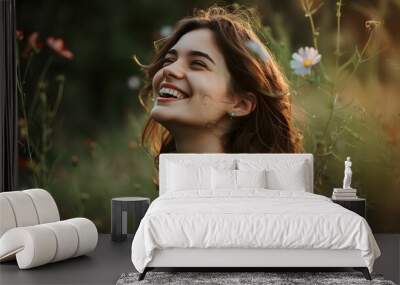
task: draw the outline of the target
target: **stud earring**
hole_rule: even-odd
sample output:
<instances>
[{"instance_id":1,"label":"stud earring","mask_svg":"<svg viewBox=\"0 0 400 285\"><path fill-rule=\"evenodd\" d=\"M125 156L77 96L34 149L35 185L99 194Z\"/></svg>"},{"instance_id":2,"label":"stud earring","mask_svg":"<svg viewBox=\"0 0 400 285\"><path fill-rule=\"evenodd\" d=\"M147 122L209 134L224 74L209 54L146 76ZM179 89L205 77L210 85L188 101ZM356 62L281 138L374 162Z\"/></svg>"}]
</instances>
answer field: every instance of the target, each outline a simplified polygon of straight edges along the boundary
<instances>
[{"instance_id":1,"label":"stud earring","mask_svg":"<svg viewBox=\"0 0 400 285\"><path fill-rule=\"evenodd\" d=\"M235 115L235 113L234 112L230 112L229 114L232 119Z\"/></svg>"}]
</instances>

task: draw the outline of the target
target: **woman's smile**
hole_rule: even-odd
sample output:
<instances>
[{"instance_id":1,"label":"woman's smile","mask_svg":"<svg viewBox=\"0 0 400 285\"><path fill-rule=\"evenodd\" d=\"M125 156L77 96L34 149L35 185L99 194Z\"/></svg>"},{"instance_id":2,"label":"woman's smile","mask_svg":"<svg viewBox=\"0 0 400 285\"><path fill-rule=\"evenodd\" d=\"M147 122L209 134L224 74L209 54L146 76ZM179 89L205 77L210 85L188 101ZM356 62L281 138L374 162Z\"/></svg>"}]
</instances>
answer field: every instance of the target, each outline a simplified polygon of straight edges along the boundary
<instances>
[{"instance_id":1,"label":"woman's smile","mask_svg":"<svg viewBox=\"0 0 400 285\"><path fill-rule=\"evenodd\" d=\"M171 97L166 97L158 96L157 98L157 102L160 103L171 103L179 101L183 101L187 99L190 99L188 98L182 98L182 99Z\"/></svg>"},{"instance_id":2,"label":"woman's smile","mask_svg":"<svg viewBox=\"0 0 400 285\"><path fill-rule=\"evenodd\" d=\"M189 98L189 95L181 89L174 85L175 84L167 83L162 83L158 92L157 97L157 102L171 102L180 101Z\"/></svg>"}]
</instances>

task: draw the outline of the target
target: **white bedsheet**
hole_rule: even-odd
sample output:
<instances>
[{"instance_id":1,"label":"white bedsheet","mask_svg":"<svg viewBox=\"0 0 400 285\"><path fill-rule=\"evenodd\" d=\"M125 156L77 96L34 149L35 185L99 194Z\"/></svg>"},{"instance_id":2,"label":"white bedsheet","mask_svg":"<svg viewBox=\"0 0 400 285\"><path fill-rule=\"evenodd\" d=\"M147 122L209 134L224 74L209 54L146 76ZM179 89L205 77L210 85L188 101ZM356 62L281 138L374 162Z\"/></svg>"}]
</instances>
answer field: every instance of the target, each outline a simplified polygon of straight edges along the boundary
<instances>
[{"instance_id":1,"label":"white bedsheet","mask_svg":"<svg viewBox=\"0 0 400 285\"><path fill-rule=\"evenodd\" d=\"M369 226L364 218L334 203L327 197L306 192L257 189L247 189L238 191L220 191L216 193L211 193L195 191L173 192L167 193L154 200L141 222L133 240L131 253L132 261L136 269L141 273L152 258L154 249L175 248L267 248L338 249L359 249L367 267L371 273L374 261L381 254Z\"/></svg>"}]
</instances>

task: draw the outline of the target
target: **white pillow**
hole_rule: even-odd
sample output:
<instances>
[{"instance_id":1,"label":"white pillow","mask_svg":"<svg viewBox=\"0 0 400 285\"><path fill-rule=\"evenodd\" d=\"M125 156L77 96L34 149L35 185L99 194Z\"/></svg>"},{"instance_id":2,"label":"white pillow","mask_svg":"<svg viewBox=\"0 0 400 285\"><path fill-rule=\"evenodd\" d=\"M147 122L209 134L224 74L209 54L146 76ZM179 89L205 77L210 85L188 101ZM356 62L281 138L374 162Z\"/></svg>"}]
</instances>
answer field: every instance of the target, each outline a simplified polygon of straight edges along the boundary
<instances>
[{"instance_id":1,"label":"white pillow","mask_svg":"<svg viewBox=\"0 0 400 285\"><path fill-rule=\"evenodd\" d=\"M213 167L211 171L211 175L212 187L213 190L222 189L236 190L236 170L226 169L217 169Z\"/></svg>"},{"instance_id":2,"label":"white pillow","mask_svg":"<svg viewBox=\"0 0 400 285\"><path fill-rule=\"evenodd\" d=\"M283 170L272 169L267 172L267 176L268 186L269 189L280 190L306 191L307 183L306 177L304 171L304 163L300 163L291 168Z\"/></svg>"},{"instance_id":3,"label":"white pillow","mask_svg":"<svg viewBox=\"0 0 400 285\"><path fill-rule=\"evenodd\" d=\"M166 162L166 191L202 190L211 190L211 167L218 169L236 169L236 160L219 159L214 161L206 160L196 160L186 158L188 159L180 159L170 160Z\"/></svg>"},{"instance_id":4,"label":"white pillow","mask_svg":"<svg viewBox=\"0 0 400 285\"><path fill-rule=\"evenodd\" d=\"M257 170L266 169L267 173L267 188L274 190L281 190L304 191L308 188L308 184L309 184L307 176L307 165L305 160L299 161L288 161L284 160L280 161L269 161L271 162L264 161L246 160L238 160L238 168L242 170Z\"/></svg>"},{"instance_id":5,"label":"white pillow","mask_svg":"<svg viewBox=\"0 0 400 285\"><path fill-rule=\"evenodd\" d=\"M263 169L259 170L236 170L237 180L237 187L240 188L267 188L267 173L266 169Z\"/></svg>"},{"instance_id":6,"label":"white pillow","mask_svg":"<svg viewBox=\"0 0 400 285\"><path fill-rule=\"evenodd\" d=\"M267 178L265 169L259 170L240 170L218 169L212 168L211 172L212 190L224 189L237 190L241 188L267 188Z\"/></svg>"},{"instance_id":7,"label":"white pillow","mask_svg":"<svg viewBox=\"0 0 400 285\"><path fill-rule=\"evenodd\" d=\"M180 191L198 189L211 189L210 167L204 166L187 166L170 162L168 165L168 172L167 187L168 191Z\"/></svg>"}]
</instances>

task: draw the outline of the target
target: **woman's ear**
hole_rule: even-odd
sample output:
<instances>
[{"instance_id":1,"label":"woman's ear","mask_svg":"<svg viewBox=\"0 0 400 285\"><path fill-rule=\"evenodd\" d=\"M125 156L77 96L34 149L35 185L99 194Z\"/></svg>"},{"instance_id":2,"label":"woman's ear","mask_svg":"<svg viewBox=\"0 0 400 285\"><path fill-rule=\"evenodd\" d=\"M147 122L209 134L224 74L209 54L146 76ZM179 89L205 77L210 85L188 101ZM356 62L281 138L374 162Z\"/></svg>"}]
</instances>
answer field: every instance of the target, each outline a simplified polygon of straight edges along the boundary
<instances>
[{"instance_id":1,"label":"woman's ear","mask_svg":"<svg viewBox=\"0 0 400 285\"><path fill-rule=\"evenodd\" d=\"M245 116L253 112L256 107L257 102L256 97L253 93L249 92L244 93L246 94L236 96L236 99L231 111L230 110L231 114L233 111L235 117L240 116Z\"/></svg>"}]
</instances>

